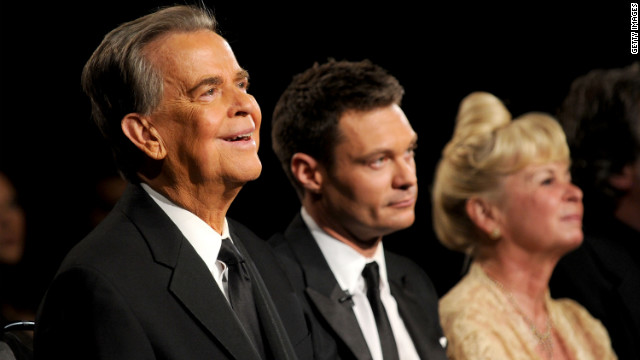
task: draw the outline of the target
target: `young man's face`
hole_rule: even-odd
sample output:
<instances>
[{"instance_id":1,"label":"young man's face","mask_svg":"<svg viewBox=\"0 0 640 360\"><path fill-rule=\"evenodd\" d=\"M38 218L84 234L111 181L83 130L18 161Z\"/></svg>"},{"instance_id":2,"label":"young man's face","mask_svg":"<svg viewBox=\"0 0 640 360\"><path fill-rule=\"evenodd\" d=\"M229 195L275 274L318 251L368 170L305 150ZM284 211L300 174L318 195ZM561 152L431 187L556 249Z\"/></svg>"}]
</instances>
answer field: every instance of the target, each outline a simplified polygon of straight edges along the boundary
<instances>
[{"instance_id":1,"label":"young man's face","mask_svg":"<svg viewBox=\"0 0 640 360\"><path fill-rule=\"evenodd\" d=\"M350 111L344 114L339 121L339 128L341 139L334 150L334 161L332 169L324 169L322 189L322 205L325 209L325 213L332 217L332 222L341 228L336 230L362 241L374 240L382 236L412 226L415 217L414 212L417 195L417 182L414 152L417 141L417 136L400 107L395 104L385 107L363 112Z\"/></svg>"}]
</instances>

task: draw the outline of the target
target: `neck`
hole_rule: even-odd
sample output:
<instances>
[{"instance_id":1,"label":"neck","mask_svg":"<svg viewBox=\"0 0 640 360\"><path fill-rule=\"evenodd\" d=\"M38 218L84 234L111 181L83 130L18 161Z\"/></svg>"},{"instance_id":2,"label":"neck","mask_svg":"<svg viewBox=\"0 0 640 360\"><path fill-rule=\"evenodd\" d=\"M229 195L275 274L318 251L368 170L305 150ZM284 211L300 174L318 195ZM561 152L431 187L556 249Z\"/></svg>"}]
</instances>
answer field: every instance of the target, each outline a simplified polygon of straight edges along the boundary
<instances>
[{"instance_id":1,"label":"neck","mask_svg":"<svg viewBox=\"0 0 640 360\"><path fill-rule=\"evenodd\" d=\"M329 211L324 211L324 209L318 206L309 206L305 201L304 206L306 210L320 228L328 234L349 246L365 257L370 258L374 255L377 249L378 245L382 240L382 235L370 235L356 230L355 227L350 227L345 219L338 219L336 215Z\"/></svg>"},{"instance_id":2,"label":"neck","mask_svg":"<svg viewBox=\"0 0 640 360\"><path fill-rule=\"evenodd\" d=\"M201 186L190 183L186 184L171 183L164 181L160 178L149 179L143 178L142 180L155 190L179 206L193 213L209 225L218 233L222 233L224 223L224 219L231 204L238 194L242 186L231 186L217 185Z\"/></svg>"},{"instance_id":3,"label":"neck","mask_svg":"<svg viewBox=\"0 0 640 360\"><path fill-rule=\"evenodd\" d=\"M516 259L511 258L505 259L497 257L481 259L479 262L488 277L501 286L506 293L511 296L524 315L533 322L538 329L543 329L546 325L548 317L546 306L546 299L548 288L548 283L554 268L546 265L529 262L520 262Z\"/></svg>"}]
</instances>

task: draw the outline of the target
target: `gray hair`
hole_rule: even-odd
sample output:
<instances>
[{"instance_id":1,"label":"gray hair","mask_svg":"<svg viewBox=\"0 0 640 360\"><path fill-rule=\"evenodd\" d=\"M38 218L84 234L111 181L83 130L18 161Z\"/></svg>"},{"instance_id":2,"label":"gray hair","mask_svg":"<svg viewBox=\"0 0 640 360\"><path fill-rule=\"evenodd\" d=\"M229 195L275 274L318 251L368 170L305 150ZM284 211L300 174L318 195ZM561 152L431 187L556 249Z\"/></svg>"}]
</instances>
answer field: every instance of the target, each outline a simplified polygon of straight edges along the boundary
<instances>
[{"instance_id":1,"label":"gray hair","mask_svg":"<svg viewBox=\"0 0 640 360\"><path fill-rule=\"evenodd\" d=\"M212 13L203 6L181 5L164 8L131 21L122 24L108 33L83 68L82 77L82 88L91 100L93 119L105 138L110 143L116 165L123 176L129 181L139 182L137 172L144 158L142 152L133 145L121 130L121 120L128 113L138 113L148 115L160 104L163 94L163 74L146 58L144 50L147 45L162 35L175 32L191 32L202 30L217 32L215 19Z\"/></svg>"}]
</instances>

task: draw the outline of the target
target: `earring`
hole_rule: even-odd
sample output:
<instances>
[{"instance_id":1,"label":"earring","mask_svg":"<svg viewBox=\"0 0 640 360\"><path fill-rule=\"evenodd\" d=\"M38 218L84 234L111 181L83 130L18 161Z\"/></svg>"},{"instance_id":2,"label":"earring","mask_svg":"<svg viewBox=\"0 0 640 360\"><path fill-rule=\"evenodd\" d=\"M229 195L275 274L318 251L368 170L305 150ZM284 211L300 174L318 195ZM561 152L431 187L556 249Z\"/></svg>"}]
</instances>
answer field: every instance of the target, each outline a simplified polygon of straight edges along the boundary
<instances>
[{"instance_id":1,"label":"earring","mask_svg":"<svg viewBox=\"0 0 640 360\"><path fill-rule=\"evenodd\" d=\"M492 238L490 239L496 240L500 238L501 234L499 228L494 228L491 232L490 237Z\"/></svg>"}]
</instances>

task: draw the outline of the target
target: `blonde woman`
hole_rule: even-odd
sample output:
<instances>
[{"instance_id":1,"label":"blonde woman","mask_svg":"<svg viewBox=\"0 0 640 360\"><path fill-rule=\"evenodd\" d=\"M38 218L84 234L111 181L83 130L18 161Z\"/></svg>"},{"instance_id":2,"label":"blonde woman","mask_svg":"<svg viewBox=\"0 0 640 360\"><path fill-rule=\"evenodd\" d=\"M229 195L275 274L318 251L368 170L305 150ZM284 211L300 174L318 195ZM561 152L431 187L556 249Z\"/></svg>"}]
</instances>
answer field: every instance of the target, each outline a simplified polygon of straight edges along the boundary
<instances>
[{"instance_id":1,"label":"blonde woman","mask_svg":"<svg viewBox=\"0 0 640 360\"><path fill-rule=\"evenodd\" d=\"M435 231L441 243L450 249L466 253L471 261L467 275L440 300L440 313L443 330L449 341L448 354L452 360L475 359L551 359L597 360L616 359L606 329L580 305L572 300L551 298L548 287L549 279L558 260L581 244L583 207L581 190L571 183L569 152L563 131L554 118L542 113L529 113L513 120L510 113L499 99L489 93L477 92L469 95L461 103L453 136L444 149L436 171L433 192L433 211Z\"/></svg>"}]
</instances>

